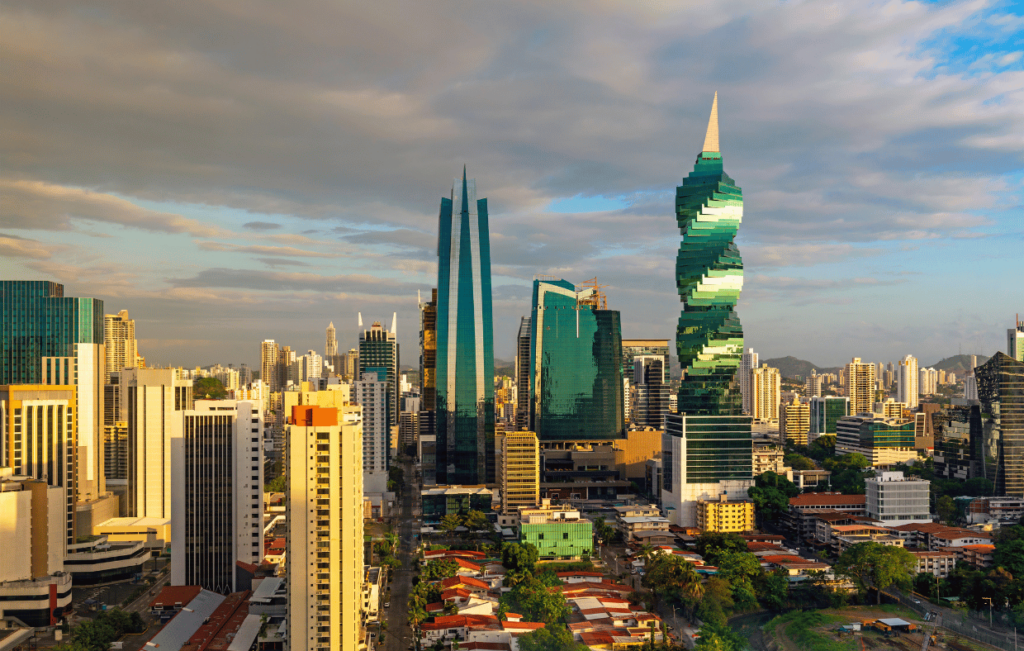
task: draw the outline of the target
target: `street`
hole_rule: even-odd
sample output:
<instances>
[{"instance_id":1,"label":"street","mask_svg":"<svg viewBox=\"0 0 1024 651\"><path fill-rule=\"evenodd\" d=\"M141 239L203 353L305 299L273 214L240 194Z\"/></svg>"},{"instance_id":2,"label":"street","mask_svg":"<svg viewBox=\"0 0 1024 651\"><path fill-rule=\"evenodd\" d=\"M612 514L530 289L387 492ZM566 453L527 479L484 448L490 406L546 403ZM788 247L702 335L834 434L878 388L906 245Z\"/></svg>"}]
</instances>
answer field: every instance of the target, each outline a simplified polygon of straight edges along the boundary
<instances>
[{"instance_id":1,"label":"street","mask_svg":"<svg viewBox=\"0 0 1024 651\"><path fill-rule=\"evenodd\" d=\"M383 610L381 617L388 627L384 640L384 648L388 651L406 651L413 643L413 634L409 627L408 614L408 603L412 581L418 559L415 553L416 543L414 536L419 530L414 524L414 508L419 498L419 478L414 464L406 462L403 467L407 480L401 491L401 509L397 524L397 531L399 538L397 557L402 563L401 568L394 572L391 585L390 608Z\"/></svg>"}]
</instances>

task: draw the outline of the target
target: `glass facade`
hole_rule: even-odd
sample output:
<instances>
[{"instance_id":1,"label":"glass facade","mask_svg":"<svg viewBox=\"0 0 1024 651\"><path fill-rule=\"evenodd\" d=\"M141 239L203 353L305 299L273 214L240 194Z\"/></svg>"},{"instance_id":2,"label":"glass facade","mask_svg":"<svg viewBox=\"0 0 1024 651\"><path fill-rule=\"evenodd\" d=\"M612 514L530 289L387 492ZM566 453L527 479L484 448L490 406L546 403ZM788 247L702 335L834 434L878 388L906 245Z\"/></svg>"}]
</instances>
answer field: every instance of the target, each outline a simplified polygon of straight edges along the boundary
<instances>
[{"instance_id":1,"label":"glass facade","mask_svg":"<svg viewBox=\"0 0 1024 651\"><path fill-rule=\"evenodd\" d=\"M63 285L47 281L0 281L0 384L42 384L42 358L47 357L63 357L74 356L74 344L104 344L104 302L98 299L65 297Z\"/></svg>"},{"instance_id":2,"label":"glass facade","mask_svg":"<svg viewBox=\"0 0 1024 651\"><path fill-rule=\"evenodd\" d=\"M750 418L742 415L728 416L694 416L670 414L666 417L666 436L673 436L685 440L684 459L666 459L664 445L662 453L668 483L677 470L676 464L682 464L683 478L687 484L705 484L723 481L750 481L753 470L753 460Z\"/></svg>"},{"instance_id":3,"label":"glass facade","mask_svg":"<svg viewBox=\"0 0 1024 651\"><path fill-rule=\"evenodd\" d=\"M840 418L849 415L849 399L845 397L837 397L827 396L825 397L812 397L810 404L810 431L813 439L819 436L836 434L836 424Z\"/></svg>"},{"instance_id":4,"label":"glass facade","mask_svg":"<svg viewBox=\"0 0 1024 651\"><path fill-rule=\"evenodd\" d=\"M531 427L541 441L606 440L620 438L624 428L621 335L619 311L599 309L597 289L585 288L579 291L568 281L534 280L533 309L530 321L531 333L530 415Z\"/></svg>"},{"instance_id":5,"label":"glass facade","mask_svg":"<svg viewBox=\"0 0 1024 651\"><path fill-rule=\"evenodd\" d=\"M380 381L387 381L386 414L389 428L398 424L398 415L399 411L398 394L399 346L394 332L390 332L383 328L379 322L375 322L370 329L360 333L359 343L358 374L356 380L362 380L362 373L375 373ZM387 442L390 449L390 428Z\"/></svg>"},{"instance_id":6,"label":"glass facade","mask_svg":"<svg viewBox=\"0 0 1024 651\"><path fill-rule=\"evenodd\" d=\"M965 480L981 476L982 444L982 424L981 411L979 405L948 407L931 416L935 430L934 451L934 466L936 475L944 478Z\"/></svg>"},{"instance_id":7,"label":"glass facade","mask_svg":"<svg viewBox=\"0 0 1024 651\"><path fill-rule=\"evenodd\" d=\"M983 439L983 459L985 476L995 484L995 495L1024 497L1024 362L1017 361L1002 352L997 352L989 361L975 369L981 412Z\"/></svg>"},{"instance_id":8,"label":"glass facade","mask_svg":"<svg viewBox=\"0 0 1024 651\"><path fill-rule=\"evenodd\" d=\"M451 198L442 198L439 216L437 318L436 393L437 416L436 475L438 484L477 484L494 483L496 479L494 437L495 418L493 377L494 373L491 273L487 199L476 199L476 181L467 180L465 170L462 180L453 187Z\"/></svg>"}]
</instances>

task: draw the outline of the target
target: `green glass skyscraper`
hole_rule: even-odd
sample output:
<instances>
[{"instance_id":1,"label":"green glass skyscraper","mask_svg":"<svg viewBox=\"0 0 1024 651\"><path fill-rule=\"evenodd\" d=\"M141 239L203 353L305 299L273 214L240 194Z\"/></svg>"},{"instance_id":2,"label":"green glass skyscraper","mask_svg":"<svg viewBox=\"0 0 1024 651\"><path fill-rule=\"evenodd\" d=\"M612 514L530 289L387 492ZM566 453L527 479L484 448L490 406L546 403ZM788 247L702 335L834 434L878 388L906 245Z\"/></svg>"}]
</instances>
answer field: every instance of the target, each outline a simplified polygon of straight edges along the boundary
<instances>
[{"instance_id":1,"label":"green glass skyscraper","mask_svg":"<svg viewBox=\"0 0 1024 651\"><path fill-rule=\"evenodd\" d=\"M464 168L463 178L455 183L450 198L442 198L439 218L437 316L436 393L436 480L438 484L478 485L495 482L494 416L494 377L491 275L487 199L476 199L476 180L467 180Z\"/></svg>"},{"instance_id":2,"label":"green glass skyscraper","mask_svg":"<svg viewBox=\"0 0 1024 651\"><path fill-rule=\"evenodd\" d=\"M743 350L743 331L734 309L743 283L742 260L734 241L741 221L743 209L742 191L724 171L719 145L718 110L716 93L703 147L692 170L676 191L675 214L682 238L676 260L677 289L684 306L677 325L676 347L683 373L678 395L678 414L668 414L663 439L663 500L673 522L682 526L696 526L696 502L709 499L747 499L746 490L752 483L751 418L743 415L741 394L737 375Z\"/></svg>"},{"instance_id":3,"label":"green glass skyscraper","mask_svg":"<svg viewBox=\"0 0 1024 651\"><path fill-rule=\"evenodd\" d=\"M534 280L533 307L531 321L530 416L531 428L542 442L565 441L609 440L621 437L624 427L623 410L622 353L620 312L606 309L598 289L585 287L579 291L568 281Z\"/></svg>"}]
</instances>

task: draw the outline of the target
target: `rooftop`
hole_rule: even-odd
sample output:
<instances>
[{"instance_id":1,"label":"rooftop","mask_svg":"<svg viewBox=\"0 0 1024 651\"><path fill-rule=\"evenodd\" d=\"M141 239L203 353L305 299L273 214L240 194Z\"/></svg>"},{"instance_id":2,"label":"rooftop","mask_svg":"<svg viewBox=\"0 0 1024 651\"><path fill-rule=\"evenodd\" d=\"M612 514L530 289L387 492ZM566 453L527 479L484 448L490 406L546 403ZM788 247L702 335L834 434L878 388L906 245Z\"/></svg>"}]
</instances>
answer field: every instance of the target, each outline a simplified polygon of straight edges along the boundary
<instances>
[{"instance_id":1,"label":"rooftop","mask_svg":"<svg viewBox=\"0 0 1024 651\"><path fill-rule=\"evenodd\" d=\"M866 505L866 495L847 495L831 493L805 493L789 499L790 506L798 507L807 506L862 506Z\"/></svg>"},{"instance_id":2,"label":"rooftop","mask_svg":"<svg viewBox=\"0 0 1024 651\"><path fill-rule=\"evenodd\" d=\"M225 597L216 593L201 589L198 594L161 629L143 648L147 651L180 651L205 622L224 601Z\"/></svg>"},{"instance_id":3,"label":"rooftop","mask_svg":"<svg viewBox=\"0 0 1024 651\"><path fill-rule=\"evenodd\" d=\"M162 607L169 607L177 605L186 606L203 590L200 586L165 586L149 604L149 608Z\"/></svg>"}]
</instances>

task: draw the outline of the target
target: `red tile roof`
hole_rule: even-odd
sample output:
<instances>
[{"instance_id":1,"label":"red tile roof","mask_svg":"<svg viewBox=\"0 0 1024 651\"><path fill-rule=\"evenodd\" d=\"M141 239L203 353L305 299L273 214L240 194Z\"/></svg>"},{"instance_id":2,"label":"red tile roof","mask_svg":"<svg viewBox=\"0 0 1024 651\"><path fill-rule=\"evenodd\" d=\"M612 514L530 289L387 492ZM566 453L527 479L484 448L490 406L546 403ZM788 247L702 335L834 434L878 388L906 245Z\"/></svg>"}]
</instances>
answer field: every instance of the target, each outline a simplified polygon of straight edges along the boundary
<instances>
[{"instance_id":1,"label":"red tile roof","mask_svg":"<svg viewBox=\"0 0 1024 651\"><path fill-rule=\"evenodd\" d=\"M165 586L149 605L151 609L158 606L165 608L177 605L182 607L186 606L199 594L202 589L200 586Z\"/></svg>"},{"instance_id":2,"label":"red tile roof","mask_svg":"<svg viewBox=\"0 0 1024 651\"><path fill-rule=\"evenodd\" d=\"M501 625L504 630L535 630L546 627L544 623L526 622L516 622L502 621Z\"/></svg>"},{"instance_id":3,"label":"red tile roof","mask_svg":"<svg viewBox=\"0 0 1024 651\"><path fill-rule=\"evenodd\" d=\"M481 570L481 566L457 557L458 558L448 559L455 562L460 568L467 569L478 572Z\"/></svg>"},{"instance_id":4,"label":"red tile roof","mask_svg":"<svg viewBox=\"0 0 1024 651\"><path fill-rule=\"evenodd\" d=\"M838 506L851 505L862 506L866 504L866 495L849 495L822 493L805 493L800 495L790 498L789 502L791 506L799 507L804 506Z\"/></svg>"},{"instance_id":5,"label":"red tile roof","mask_svg":"<svg viewBox=\"0 0 1024 651\"><path fill-rule=\"evenodd\" d=\"M181 651L225 651L248 615L250 590L229 594L207 619L203 625L192 635L187 643L181 647Z\"/></svg>"},{"instance_id":6,"label":"red tile roof","mask_svg":"<svg viewBox=\"0 0 1024 651\"><path fill-rule=\"evenodd\" d=\"M600 572L582 571L575 572L571 571L566 571L564 572L558 572L557 575L560 578L572 577L576 576L597 577L601 577L605 576Z\"/></svg>"},{"instance_id":7,"label":"red tile roof","mask_svg":"<svg viewBox=\"0 0 1024 651\"><path fill-rule=\"evenodd\" d=\"M783 555L779 556L768 556L762 557L762 560L773 563L780 564L801 564L814 563L815 561L807 560L797 556L787 555Z\"/></svg>"},{"instance_id":8,"label":"red tile roof","mask_svg":"<svg viewBox=\"0 0 1024 651\"><path fill-rule=\"evenodd\" d=\"M442 580L440 583L443 589L449 589L461 585L469 586L478 588L489 591L490 587L487 583L475 578L460 575Z\"/></svg>"}]
</instances>

